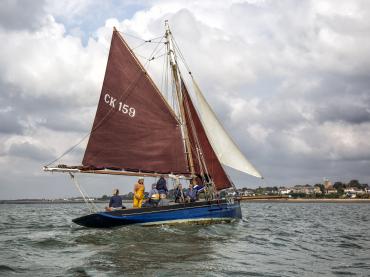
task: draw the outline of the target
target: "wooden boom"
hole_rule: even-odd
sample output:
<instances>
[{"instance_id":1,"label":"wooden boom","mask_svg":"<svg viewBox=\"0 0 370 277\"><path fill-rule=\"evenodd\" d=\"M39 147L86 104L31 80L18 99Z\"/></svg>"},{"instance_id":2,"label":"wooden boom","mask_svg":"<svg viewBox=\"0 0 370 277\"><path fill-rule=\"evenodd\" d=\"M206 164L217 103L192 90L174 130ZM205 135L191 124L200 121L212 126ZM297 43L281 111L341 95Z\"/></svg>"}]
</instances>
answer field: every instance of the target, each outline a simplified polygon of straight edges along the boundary
<instances>
[{"instance_id":1,"label":"wooden boom","mask_svg":"<svg viewBox=\"0 0 370 277\"><path fill-rule=\"evenodd\" d=\"M116 170L105 169L97 170L83 170L76 168L68 168L50 167L44 166L43 169L44 171L49 172L71 173L81 173L96 174L117 175L129 176L146 177L159 177L163 176L171 178L190 179L191 179L191 176L178 175L170 174L152 173L138 172L132 172Z\"/></svg>"}]
</instances>

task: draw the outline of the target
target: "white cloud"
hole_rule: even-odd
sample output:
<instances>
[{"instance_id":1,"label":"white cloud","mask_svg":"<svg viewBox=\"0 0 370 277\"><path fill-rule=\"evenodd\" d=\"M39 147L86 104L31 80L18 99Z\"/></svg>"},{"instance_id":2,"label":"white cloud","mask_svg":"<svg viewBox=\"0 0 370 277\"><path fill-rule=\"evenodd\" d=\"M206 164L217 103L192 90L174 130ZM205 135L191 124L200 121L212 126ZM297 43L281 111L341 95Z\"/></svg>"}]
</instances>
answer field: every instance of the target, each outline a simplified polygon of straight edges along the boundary
<instances>
[{"instance_id":1,"label":"white cloud","mask_svg":"<svg viewBox=\"0 0 370 277\"><path fill-rule=\"evenodd\" d=\"M92 39L90 39L87 46L83 47L79 38L66 35L63 25L56 23L52 16L48 16L42 28L35 32L24 31L12 32L0 31L0 38L3 42L0 57L2 75L1 79L5 83L21 87L21 91L17 91L19 97L23 95L42 96L48 97L52 91L53 97L64 98L73 98L74 102L70 103L72 105L80 105L87 101L89 105L93 103L90 96L92 91L96 92L101 82L104 69L105 64L106 48Z\"/></svg>"}]
</instances>

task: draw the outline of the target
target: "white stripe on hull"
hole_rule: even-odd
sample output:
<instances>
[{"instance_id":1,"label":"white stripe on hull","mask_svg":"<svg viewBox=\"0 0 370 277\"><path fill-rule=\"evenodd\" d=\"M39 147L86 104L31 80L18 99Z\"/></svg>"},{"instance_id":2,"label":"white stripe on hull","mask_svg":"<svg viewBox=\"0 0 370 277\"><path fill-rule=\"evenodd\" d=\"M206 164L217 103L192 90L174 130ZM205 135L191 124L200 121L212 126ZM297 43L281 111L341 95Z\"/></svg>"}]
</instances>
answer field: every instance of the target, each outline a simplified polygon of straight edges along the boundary
<instances>
[{"instance_id":1,"label":"white stripe on hull","mask_svg":"<svg viewBox=\"0 0 370 277\"><path fill-rule=\"evenodd\" d=\"M196 218L192 219L179 219L171 220L159 221L143 223L138 223L137 225L147 226L162 225L167 225L186 224L206 224L230 222L236 219L234 218Z\"/></svg>"}]
</instances>

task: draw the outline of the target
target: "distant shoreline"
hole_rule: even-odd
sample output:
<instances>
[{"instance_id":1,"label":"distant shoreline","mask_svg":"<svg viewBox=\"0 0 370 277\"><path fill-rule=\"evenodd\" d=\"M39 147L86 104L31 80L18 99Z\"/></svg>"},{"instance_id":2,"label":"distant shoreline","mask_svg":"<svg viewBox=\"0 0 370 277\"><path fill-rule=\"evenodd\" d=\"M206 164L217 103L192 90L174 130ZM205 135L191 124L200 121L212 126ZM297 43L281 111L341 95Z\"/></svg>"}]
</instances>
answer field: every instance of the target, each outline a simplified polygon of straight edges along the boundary
<instances>
[{"instance_id":1,"label":"distant shoreline","mask_svg":"<svg viewBox=\"0 0 370 277\"><path fill-rule=\"evenodd\" d=\"M331 198L309 199L299 198L295 199L286 198L282 199L244 199L240 202L254 202L283 203L370 203L370 199L345 199L337 198L329 199Z\"/></svg>"}]
</instances>

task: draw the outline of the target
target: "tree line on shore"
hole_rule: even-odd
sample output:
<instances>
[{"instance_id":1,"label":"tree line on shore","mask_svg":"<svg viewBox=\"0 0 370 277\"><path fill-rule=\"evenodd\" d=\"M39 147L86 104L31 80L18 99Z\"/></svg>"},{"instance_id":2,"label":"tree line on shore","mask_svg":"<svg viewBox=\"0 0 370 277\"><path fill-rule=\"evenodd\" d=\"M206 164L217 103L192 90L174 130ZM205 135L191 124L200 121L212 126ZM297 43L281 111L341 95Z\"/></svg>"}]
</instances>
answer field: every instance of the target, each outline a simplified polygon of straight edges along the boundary
<instances>
[{"instance_id":1,"label":"tree line on shore","mask_svg":"<svg viewBox=\"0 0 370 277\"><path fill-rule=\"evenodd\" d=\"M247 196L260 195L287 195L294 198L344 198L349 197L366 198L370 198L370 189L368 184L364 184L354 179L347 183L342 182L338 181L333 184L327 180L323 183L317 183L314 185L305 184L307 185L283 186L278 187L276 186L259 187L255 189L243 188L238 190L239 194Z\"/></svg>"}]
</instances>

